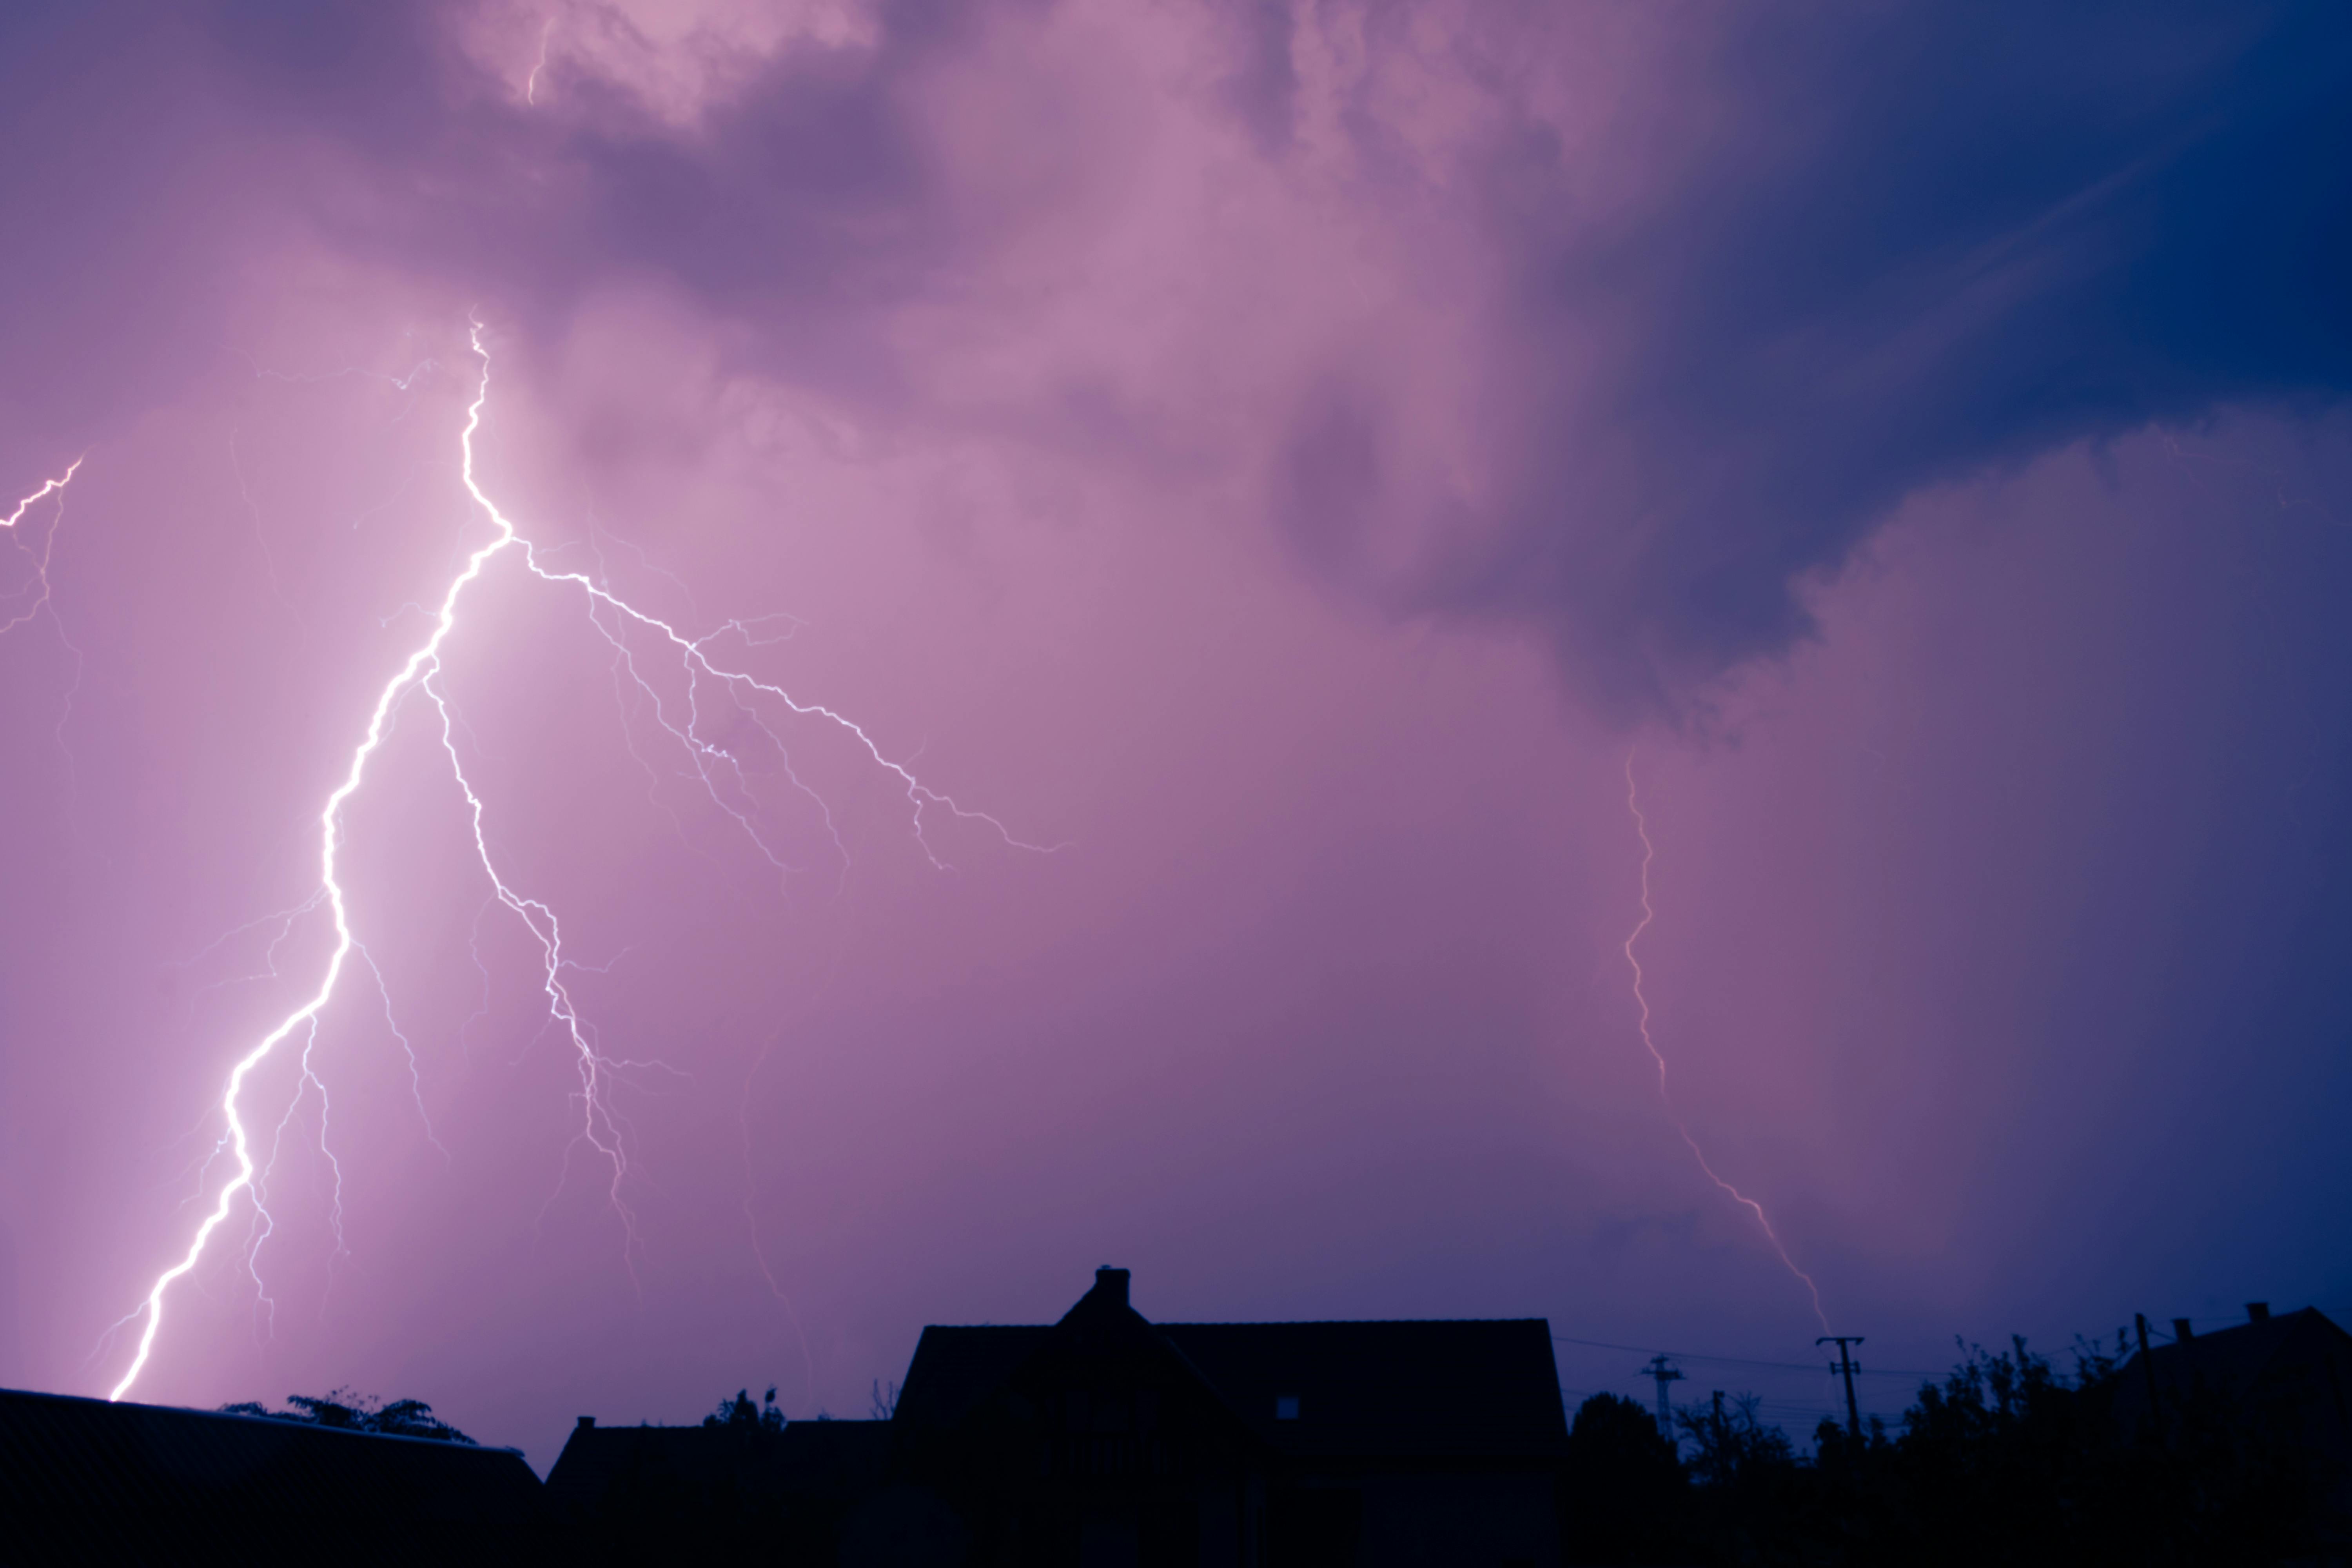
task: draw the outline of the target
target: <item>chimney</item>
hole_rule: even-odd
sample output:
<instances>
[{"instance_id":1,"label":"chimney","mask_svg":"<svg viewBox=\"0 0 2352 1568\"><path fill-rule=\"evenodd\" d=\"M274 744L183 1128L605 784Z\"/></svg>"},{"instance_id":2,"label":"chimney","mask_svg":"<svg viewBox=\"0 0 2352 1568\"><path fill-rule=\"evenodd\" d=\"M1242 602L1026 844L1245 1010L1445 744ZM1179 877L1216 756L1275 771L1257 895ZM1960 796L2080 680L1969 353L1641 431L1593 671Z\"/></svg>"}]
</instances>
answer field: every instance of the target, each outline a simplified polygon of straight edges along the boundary
<instances>
[{"instance_id":1,"label":"chimney","mask_svg":"<svg viewBox=\"0 0 2352 1568\"><path fill-rule=\"evenodd\" d=\"M2172 1320L2175 1340L2185 1344L2194 1338L2194 1333L2190 1320L2184 1317Z\"/></svg>"},{"instance_id":2,"label":"chimney","mask_svg":"<svg viewBox=\"0 0 2352 1568\"><path fill-rule=\"evenodd\" d=\"M1103 1267L1097 1268L1093 1294L1108 1303L1125 1309L1129 1304L1129 1289L1130 1275L1129 1269Z\"/></svg>"},{"instance_id":3,"label":"chimney","mask_svg":"<svg viewBox=\"0 0 2352 1568\"><path fill-rule=\"evenodd\" d=\"M2247 1302L2246 1307L2249 1322L2257 1324L2266 1322L2271 1319L2269 1305L2266 1301Z\"/></svg>"},{"instance_id":4,"label":"chimney","mask_svg":"<svg viewBox=\"0 0 2352 1568\"><path fill-rule=\"evenodd\" d=\"M596 1424L594 1415L584 1415L577 1417L576 1429L583 1431L593 1429Z\"/></svg>"}]
</instances>

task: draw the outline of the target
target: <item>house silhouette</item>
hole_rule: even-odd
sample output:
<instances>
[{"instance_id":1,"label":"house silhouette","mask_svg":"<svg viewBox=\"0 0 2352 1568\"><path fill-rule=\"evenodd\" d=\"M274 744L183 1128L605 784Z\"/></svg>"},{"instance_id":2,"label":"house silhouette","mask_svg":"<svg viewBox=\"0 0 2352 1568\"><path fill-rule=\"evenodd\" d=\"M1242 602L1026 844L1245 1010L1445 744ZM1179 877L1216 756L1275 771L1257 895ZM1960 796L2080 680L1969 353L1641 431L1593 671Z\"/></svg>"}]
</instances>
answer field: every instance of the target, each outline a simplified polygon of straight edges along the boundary
<instances>
[{"instance_id":1,"label":"house silhouette","mask_svg":"<svg viewBox=\"0 0 2352 1568\"><path fill-rule=\"evenodd\" d=\"M1129 1305L1128 1270L1104 1268L1078 1302L1054 1325L926 1328L888 1422L796 1422L784 1428L609 1428L583 1419L548 1479L551 1501L619 1552L632 1529L656 1539L691 1521L799 1547L806 1561L1120 1568L1242 1568L1437 1563L1491 1568L1559 1562L1558 1480L1568 1433L1545 1320L1153 1324Z\"/></svg>"},{"instance_id":2,"label":"house silhouette","mask_svg":"<svg viewBox=\"0 0 2352 1568\"><path fill-rule=\"evenodd\" d=\"M186 1562L234 1555L258 1561L320 1554L341 1562L509 1562L536 1558L549 1525L538 1479L517 1451L467 1443L373 1434L278 1419L0 1389L0 1559L8 1562Z\"/></svg>"},{"instance_id":3,"label":"house silhouette","mask_svg":"<svg viewBox=\"0 0 2352 1568\"><path fill-rule=\"evenodd\" d=\"M610 1426L582 1416L547 1479L549 1509L590 1561L660 1562L689 1540L700 1550L740 1549L784 1564L832 1564L843 1560L844 1530L862 1542L887 1538L897 1498L889 1483L889 1426L875 1421L803 1420L777 1428L720 1422L688 1426ZM905 1553L882 1552L882 1561L903 1561Z\"/></svg>"},{"instance_id":4,"label":"house silhouette","mask_svg":"<svg viewBox=\"0 0 2352 1568\"><path fill-rule=\"evenodd\" d=\"M2243 1426L2245 1436L2275 1452L2294 1456L2309 1483L2313 1522L2322 1544L2341 1554L2352 1550L2352 1336L2313 1307L2273 1315L2265 1302L2252 1302L2244 1323L2200 1333L2185 1319L2174 1320L2175 1342L2132 1356L2120 1370L2116 1387L2116 1415L2126 1434L2170 1441L2190 1422L2218 1419Z\"/></svg>"}]
</instances>

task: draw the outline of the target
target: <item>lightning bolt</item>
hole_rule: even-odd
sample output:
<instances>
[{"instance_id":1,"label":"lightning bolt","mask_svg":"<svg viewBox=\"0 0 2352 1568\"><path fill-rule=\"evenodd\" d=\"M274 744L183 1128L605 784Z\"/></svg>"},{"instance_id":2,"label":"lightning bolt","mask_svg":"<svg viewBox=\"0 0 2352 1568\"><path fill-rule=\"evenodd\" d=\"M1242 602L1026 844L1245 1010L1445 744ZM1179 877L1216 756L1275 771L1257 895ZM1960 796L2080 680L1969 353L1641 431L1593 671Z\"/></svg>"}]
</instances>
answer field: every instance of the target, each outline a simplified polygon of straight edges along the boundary
<instances>
[{"instance_id":1,"label":"lightning bolt","mask_svg":"<svg viewBox=\"0 0 2352 1568\"><path fill-rule=\"evenodd\" d=\"M64 729L71 717L84 663L82 652L68 635L53 604L50 569L65 509L64 493L87 458L85 454L75 458L61 477L46 480L40 487L19 500L6 518L0 518L0 528L9 531L10 542L33 563L32 582L24 592L31 595L29 605L12 612L0 624L1 637L38 617L45 610L62 647L73 659L75 672L52 734L71 774L75 763L64 738ZM20 528L36 504L54 495L58 499L37 553L26 544Z\"/></svg>"},{"instance_id":2,"label":"lightning bolt","mask_svg":"<svg viewBox=\"0 0 2352 1568\"><path fill-rule=\"evenodd\" d=\"M47 480L35 491L20 500L8 517L0 520L0 527L14 528L19 525L31 507L52 494L62 492L70 482L86 458L85 454L74 460L63 476Z\"/></svg>"},{"instance_id":3,"label":"lightning bolt","mask_svg":"<svg viewBox=\"0 0 2352 1568\"><path fill-rule=\"evenodd\" d=\"M1657 1068L1659 1097L1668 1117L1705 1174L1737 1204L1749 1212L1787 1270L1805 1286L1824 1334L1831 1331L1815 1279L1797 1265L1774 1228L1762 1205L1717 1173L1674 1106L1668 1088L1668 1064L1654 1042L1652 1030L1653 1014L1644 991L1644 973L1636 952L1637 942L1654 920L1650 878L1655 850L1638 798L1633 752L1629 750L1625 765L1626 800L1643 850L1640 879L1641 915L1622 947L1633 975L1633 993L1639 1010L1638 1028L1641 1041Z\"/></svg>"},{"instance_id":4,"label":"lightning bolt","mask_svg":"<svg viewBox=\"0 0 2352 1568\"><path fill-rule=\"evenodd\" d=\"M527 77L525 97L525 104L535 106L538 81L548 62L549 43L558 18L551 13L545 21L539 44L537 57Z\"/></svg>"},{"instance_id":5,"label":"lightning bolt","mask_svg":"<svg viewBox=\"0 0 2352 1568\"><path fill-rule=\"evenodd\" d=\"M37 588L30 605L0 622L0 636L31 620L50 605L52 585L49 575L55 542L63 514L63 493L87 458L78 457L61 477L46 480L38 489L20 500L8 516L0 519L0 527L12 531L11 542L34 563L34 587ZM23 536L13 531L19 528L33 507L53 494L60 497L37 554L25 543Z\"/></svg>"},{"instance_id":6,"label":"lightning bolt","mask_svg":"<svg viewBox=\"0 0 2352 1568\"><path fill-rule=\"evenodd\" d=\"M1046 854L1065 847L1024 843L993 816L966 807L886 753L865 728L824 703L798 700L783 688L719 662L710 648L715 638L732 634L755 646L750 622L731 621L698 638L633 605L585 574L553 569L477 480L476 446L490 389L490 355L478 320L468 338L481 372L459 438L459 476L474 509L493 531L489 540L465 556L427 619L427 632L379 691L342 775L318 812L319 884L308 908L324 902L336 939L315 990L233 1063L218 1104L236 1167L178 1260L157 1275L142 1302L117 1326L142 1322L135 1355L108 1397L118 1401L132 1387L152 1356L171 1288L196 1268L211 1241L247 1194L266 1239L268 1222L257 1188L257 1166L243 1109L247 1085L255 1073L298 1031L305 1033L298 1095L318 1087L323 1140L327 1093L310 1059L320 1015L336 994L352 954L373 969L355 933L339 868L344 806L360 789L405 699L420 690L438 713L444 752L468 808L472 842L496 902L516 916L537 945L549 1026L565 1037L575 1058L581 1119L563 1163L583 1144L610 1168L607 1194L625 1232L624 1260L635 1277L636 1222L623 1195L630 1169L620 1120L608 1103L608 1088L628 1071L664 1066L606 1058L573 1001L565 975L583 966L566 955L558 915L548 904L519 889L497 864L485 826L485 804L468 778L457 738L461 727L443 682L442 655L467 591L501 557L512 553L533 578L582 595L591 623L614 649L616 663L652 700L656 723L686 751L706 789L779 871L790 870L722 784L748 793L742 762L732 748L704 734L703 689L722 693L783 756L782 742L751 707L761 698L781 702L794 718L822 721L854 739L876 766L897 779L908 803L913 837L935 868L949 869L926 832L929 814L987 825L1008 847ZM688 681L683 713L673 713L637 666L638 640L667 652ZM823 809L824 802L789 769L785 776ZM341 1171L336 1166L339 1221Z\"/></svg>"}]
</instances>

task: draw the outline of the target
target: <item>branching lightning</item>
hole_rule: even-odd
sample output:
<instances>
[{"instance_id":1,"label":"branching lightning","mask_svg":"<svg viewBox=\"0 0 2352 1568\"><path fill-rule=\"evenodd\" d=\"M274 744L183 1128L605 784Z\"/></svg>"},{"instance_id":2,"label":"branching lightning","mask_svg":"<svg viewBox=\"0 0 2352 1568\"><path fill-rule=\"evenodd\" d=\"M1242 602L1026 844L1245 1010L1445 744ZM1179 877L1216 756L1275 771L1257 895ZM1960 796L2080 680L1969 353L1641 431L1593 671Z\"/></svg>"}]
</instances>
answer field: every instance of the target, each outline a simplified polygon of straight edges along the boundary
<instances>
[{"instance_id":1,"label":"branching lightning","mask_svg":"<svg viewBox=\"0 0 2352 1568\"><path fill-rule=\"evenodd\" d=\"M708 733L705 697L725 694L730 725L750 724L784 759L784 777L816 805L845 868L848 856L826 803L793 771L782 741L754 706L762 700L782 703L793 717L819 721L853 738L874 765L894 776L904 792L915 839L934 868L947 867L927 832L932 814L986 825L1009 847L1046 853L1061 847L1025 843L993 817L930 787L845 714L719 661L711 645L730 634L758 647L757 622L730 621L698 638L634 605L586 574L554 569L478 482L475 445L489 395L490 358L478 321L469 337L480 374L459 438L459 475L473 509L492 531L488 541L464 556L434 610L425 610L426 633L380 689L347 766L318 813L318 889L286 920L325 905L335 938L315 990L232 1065L218 1105L226 1128L221 1142L236 1164L180 1258L156 1276L143 1301L121 1322L142 1321L136 1352L109 1397L119 1400L133 1386L153 1353L172 1286L193 1271L243 1196L255 1208L256 1247L269 1235L270 1221L261 1201L268 1173L257 1163L244 1106L247 1084L285 1041L302 1033L301 1074L278 1135L310 1089L319 1094L321 1145L325 1149L326 1087L311 1065L319 1022L354 954L375 973L388 1026L406 1053L420 1114L425 1110L414 1049L393 1020L389 991L358 937L340 872L344 806L360 789L405 699L420 691L438 713L441 744L467 807L474 848L496 903L514 914L538 948L546 1023L570 1044L577 1070L580 1121L564 1162L583 1146L610 1171L606 1192L625 1234L624 1259L635 1277L638 1233L624 1190L631 1173L624 1126L608 1092L629 1073L675 1068L606 1057L575 1004L566 975L585 967L566 954L561 924L551 906L519 889L492 855L484 801L468 776L457 737L463 727L443 679L443 648L457 627L465 593L502 556L512 555L534 579L580 593L591 623L614 650L615 675L633 681L663 731L683 749L710 797L781 874L793 871L754 821L743 761L724 736ZM682 705L664 699L638 666L646 646L667 657L688 683ZM335 1226L341 1252L341 1167L328 1150L336 1178ZM63 486L56 479L16 510Z\"/></svg>"},{"instance_id":2,"label":"branching lightning","mask_svg":"<svg viewBox=\"0 0 2352 1568\"><path fill-rule=\"evenodd\" d=\"M65 492L86 458L86 454L76 458L61 477L47 479L37 489L19 500L6 518L0 518L0 529L8 530L10 542L32 563L32 579L22 593L12 596L19 605L0 601L0 637L29 623L46 612L59 642L73 661L74 674L52 734L70 773L75 764L63 731L71 717L84 664L83 653L68 634L53 603L50 574L58 535L64 521ZM24 526L36 505L53 496L57 498L37 552L26 543Z\"/></svg>"},{"instance_id":3,"label":"branching lightning","mask_svg":"<svg viewBox=\"0 0 2352 1568\"><path fill-rule=\"evenodd\" d=\"M1751 1214L1784 1267L1807 1288L1813 1310L1825 1333L1831 1331L1814 1279L1797 1265L1773 1226L1763 1206L1717 1173L1674 1106L1668 1087L1668 1065L1652 1036L1652 1011L1644 992L1644 973L1636 952L1637 942L1655 919L1649 878L1655 853L1639 802L1633 752L1629 751L1625 763L1626 800L1643 850L1640 881L1642 914L1623 942L1622 951L1633 974L1633 993L1639 1010L1638 1029L1643 1045L1656 1065L1660 1100L1670 1120L1705 1174L1731 1199Z\"/></svg>"},{"instance_id":4,"label":"branching lightning","mask_svg":"<svg viewBox=\"0 0 2352 1568\"><path fill-rule=\"evenodd\" d=\"M0 636L31 621L47 609L54 625L57 617L51 604L52 585L49 574L54 556L54 547L63 518L64 493L87 457L77 457L61 477L47 479L37 489L18 500L12 511L0 521L0 529L10 530L10 542L33 563L33 577L24 593L31 597L29 605L8 611L5 620L0 620ZM26 543L22 526L36 505L54 495L58 498L37 552ZM79 652L68 641L66 646L79 658ZM62 625L58 624L59 638L64 639Z\"/></svg>"}]
</instances>

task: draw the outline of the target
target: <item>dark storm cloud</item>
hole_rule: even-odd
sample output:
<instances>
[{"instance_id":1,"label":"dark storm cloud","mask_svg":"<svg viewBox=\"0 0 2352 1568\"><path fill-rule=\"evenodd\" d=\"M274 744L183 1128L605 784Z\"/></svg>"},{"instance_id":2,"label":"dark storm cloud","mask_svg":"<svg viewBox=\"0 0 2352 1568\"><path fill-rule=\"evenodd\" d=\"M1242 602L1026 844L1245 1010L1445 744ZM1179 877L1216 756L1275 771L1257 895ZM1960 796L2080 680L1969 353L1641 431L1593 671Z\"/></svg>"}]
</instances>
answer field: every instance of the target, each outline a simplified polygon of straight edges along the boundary
<instances>
[{"instance_id":1,"label":"dark storm cloud","mask_svg":"<svg viewBox=\"0 0 2352 1568\"><path fill-rule=\"evenodd\" d=\"M1552 344L1564 361L1606 344L1597 395L1540 370L1516 389L1542 413L1517 459L1516 498L1469 552L1411 586L1428 604L1536 619L1618 702L1635 708L1808 635L1802 579L1840 563L1906 494L2073 442L2199 416L2221 403L2323 403L2352 382L2352 14L2333 6L1971 6L1750 10L1723 44L1714 80L1685 84L1705 138L1662 195L1609 234L1583 232L1561 189L1570 156L1532 136L1491 153L1481 172L1517 290L1494 329L1507 343ZM1320 537L1383 482L1376 424L1336 393L1299 416L1286 513Z\"/></svg>"},{"instance_id":2,"label":"dark storm cloud","mask_svg":"<svg viewBox=\"0 0 2352 1568\"><path fill-rule=\"evenodd\" d=\"M1453 89L1497 103L1503 131L1457 149L1433 192L1411 186L1393 110L1360 95L1338 116L1358 154L1352 220L1404 233L1433 217L1492 265L1466 277L1490 477L1457 500L1414 468L1412 355L1299 375L1268 345L1256 425L1277 433L1265 504L1311 564L1392 605L1533 624L1555 640L1574 679L1624 714L1673 707L1714 676L1806 637L1805 580L1838 567L1907 494L2062 446L2237 404L2332 400L2351 378L2352 17L2335 6L1969 6L1677 12L1672 64L1629 81L1579 80L1634 103L1611 132L1573 145L1522 105L1524 63L1583 58L1580 13L1488 10L1444 62ZM1002 96L940 110L940 89L1003 71L1051 7L891 5L867 43L782 47L681 124L558 52L536 109L464 47L464 7L233 3L159 25L136 13L17 13L10 22L5 197L17 220L1 352L47 378L11 386L19 428L75 429L210 353L238 258L298 223L354 256L433 279L515 325L555 331L587 290L619 279L660 279L711 311L738 358L891 416L922 402L890 313L912 302L984 310L999 241L1053 214L1117 152L1073 109L1069 165L975 191L948 146L1003 111ZM1208 94L1274 171L1300 167L1305 29L1343 23L1223 0L1201 14L1224 56ZM1365 48L1432 57L1408 7L1371 8ZM1578 198L1598 163L1639 170L1633 199L1600 209ZM1424 541L1403 569L1361 564L1400 531Z\"/></svg>"},{"instance_id":3,"label":"dark storm cloud","mask_svg":"<svg viewBox=\"0 0 2352 1568\"><path fill-rule=\"evenodd\" d=\"M519 322L560 323L583 289L626 277L664 278L755 335L765 358L790 360L802 379L887 386L888 358L874 353L872 312L907 298L958 255L957 224L985 225L987 215L950 216L908 130L908 76L933 66L974 14L954 7L894 7L873 48L790 48L690 131L652 123L642 105L597 80L562 80L562 113L532 112L457 44L464 9L442 5L222 4L163 16L137 6L13 8L0 27L0 130L12 152L0 174L11 233L0 348L13 372L6 395L18 440L73 442L218 364L236 293L254 263L307 231L356 258L434 279Z\"/></svg>"},{"instance_id":4,"label":"dark storm cloud","mask_svg":"<svg viewBox=\"0 0 2352 1568\"><path fill-rule=\"evenodd\" d=\"M950 55L982 12L936 5L891 6L872 47L788 47L761 68L756 82L711 104L690 127L662 124L624 89L551 63L545 108L532 109L453 46L459 8L340 6L289 31L273 7L225 5L214 28L224 73L240 100L289 132L320 143L329 170L301 182L301 200L331 237L352 251L488 292L490 307L553 325L584 289L622 278L662 279L752 335L760 358L792 363L799 379L885 389L890 371L871 333L874 312L912 297L952 265L967 237L951 211L910 122L912 79Z\"/></svg>"},{"instance_id":5,"label":"dark storm cloud","mask_svg":"<svg viewBox=\"0 0 2352 1568\"><path fill-rule=\"evenodd\" d=\"M1221 20L1232 30L1237 64L1220 82L1226 103L1249 129L1263 151L1277 154L1288 147L1295 133L1299 81L1292 53L1293 24L1289 6L1277 0L1220 0L1216 9Z\"/></svg>"}]
</instances>

